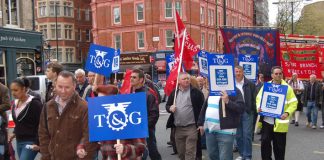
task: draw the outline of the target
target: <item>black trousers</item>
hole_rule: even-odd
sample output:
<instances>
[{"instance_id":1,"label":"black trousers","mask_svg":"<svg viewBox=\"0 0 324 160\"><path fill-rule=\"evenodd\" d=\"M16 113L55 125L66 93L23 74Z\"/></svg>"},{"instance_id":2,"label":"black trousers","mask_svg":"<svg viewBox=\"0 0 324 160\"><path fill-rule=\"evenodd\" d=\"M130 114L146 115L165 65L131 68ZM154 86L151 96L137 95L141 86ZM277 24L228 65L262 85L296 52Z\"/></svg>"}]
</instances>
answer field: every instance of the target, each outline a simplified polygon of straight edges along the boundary
<instances>
[{"instance_id":1,"label":"black trousers","mask_svg":"<svg viewBox=\"0 0 324 160\"><path fill-rule=\"evenodd\" d=\"M286 137L287 133L281 133L275 132L273 131L274 127L274 125L269 124L263 121L262 126L261 145L261 152L262 160L272 160L271 156L272 154L272 144L273 144L273 148L275 160L283 160L285 159L285 155Z\"/></svg>"}]
</instances>

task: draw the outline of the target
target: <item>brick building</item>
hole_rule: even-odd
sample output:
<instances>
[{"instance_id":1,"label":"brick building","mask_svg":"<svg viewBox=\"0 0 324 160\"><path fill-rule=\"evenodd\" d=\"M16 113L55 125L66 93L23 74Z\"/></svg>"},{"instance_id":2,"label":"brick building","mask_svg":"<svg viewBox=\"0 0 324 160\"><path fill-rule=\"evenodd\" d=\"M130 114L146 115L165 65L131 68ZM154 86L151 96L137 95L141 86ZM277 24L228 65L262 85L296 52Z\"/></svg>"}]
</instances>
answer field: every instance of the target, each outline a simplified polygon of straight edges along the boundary
<instances>
[{"instance_id":1,"label":"brick building","mask_svg":"<svg viewBox=\"0 0 324 160\"><path fill-rule=\"evenodd\" d=\"M92 0L91 7L93 19L93 30L94 42L101 45L108 46L121 49L122 54L131 53L145 53L155 57L155 64L158 68L158 79L162 80L165 78L163 62L158 61L164 61L165 53L172 53L173 42L172 42L175 25L173 11L174 7L179 13L186 26L188 32L196 43L200 45L202 49L212 52L222 52L223 48L222 38L220 32L216 27L224 25L223 0L209 0L207 1L195 0L117 0ZM253 0L226 0L226 24L230 26L253 26ZM147 72L152 67L150 61L142 65L147 67Z\"/></svg>"},{"instance_id":2,"label":"brick building","mask_svg":"<svg viewBox=\"0 0 324 160\"><path fill-rule=\"evenodd\" d=\"M51 53L45 55L45 61L57 61L62 63L68 71L69 70L73 71L77 68L82 67L85 61L89 47L89 46L93 39L92 38L91 30L92 26L92 19L90 5L91 0L35 0L37 30L43 33L44 38L45 42L45 53Z\"/></svg>"}]
</instances>

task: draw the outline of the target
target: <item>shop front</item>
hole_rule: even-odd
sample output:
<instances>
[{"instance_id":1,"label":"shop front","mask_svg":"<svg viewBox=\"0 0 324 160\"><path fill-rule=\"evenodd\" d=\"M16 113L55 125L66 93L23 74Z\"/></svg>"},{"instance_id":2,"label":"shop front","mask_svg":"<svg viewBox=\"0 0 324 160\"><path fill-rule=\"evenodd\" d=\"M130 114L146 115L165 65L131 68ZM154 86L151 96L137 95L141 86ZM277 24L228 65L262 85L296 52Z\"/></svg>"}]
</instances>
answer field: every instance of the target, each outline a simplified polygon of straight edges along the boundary
<instances>
[{"instance_id":1,"label":"shop front","mask_svg":"<svg viewBox=\"0 0 324 160\"><path fill-rule=\"evenodd\" d=\"M23 30L15 29L4 28L0 27L0 82L7 85L13 80L17 77L30 75L43 74L43 63L41 51L42 51L42 35L40 32L28 31Z\"/></svg>"}]
</instances>

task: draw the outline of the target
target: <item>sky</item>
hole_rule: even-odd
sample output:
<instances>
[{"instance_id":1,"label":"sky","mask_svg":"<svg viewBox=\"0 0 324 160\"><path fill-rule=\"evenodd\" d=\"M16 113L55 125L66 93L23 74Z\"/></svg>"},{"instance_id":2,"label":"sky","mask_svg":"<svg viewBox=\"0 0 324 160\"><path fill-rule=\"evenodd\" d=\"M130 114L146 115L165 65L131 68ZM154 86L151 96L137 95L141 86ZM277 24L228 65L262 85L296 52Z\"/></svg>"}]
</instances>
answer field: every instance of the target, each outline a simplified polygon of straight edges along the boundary
<instances>
[{"instance_id":1,"label":"sky","mask_svg":"<svg viewBox=\"0 0 324 160\"><path fill-rule=\"evenodd\" d=\"M278 6L276 4L272 4L273 2L277 2L280 0L268 0L269 6L269 23L271 27L276 21L278 9ZM298 20L300 15L300 11L302 10L302 7L308 4L309 4L320 1L324 1L324 0L291 0L294 1L303 1L299 9L298 8L299 14L298 12L296 16L295 14L294 21Z\"/></svg>"}]
</instances>

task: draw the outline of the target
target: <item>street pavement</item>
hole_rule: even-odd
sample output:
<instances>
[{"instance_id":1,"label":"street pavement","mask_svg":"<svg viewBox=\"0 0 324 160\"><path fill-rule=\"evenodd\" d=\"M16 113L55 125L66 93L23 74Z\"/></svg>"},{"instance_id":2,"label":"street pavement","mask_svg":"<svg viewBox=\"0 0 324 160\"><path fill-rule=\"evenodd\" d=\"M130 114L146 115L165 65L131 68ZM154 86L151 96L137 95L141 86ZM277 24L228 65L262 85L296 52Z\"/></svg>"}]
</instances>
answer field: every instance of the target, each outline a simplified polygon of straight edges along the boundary
<instances>
[{"instance_id":1,"label":"street pavement","mask_svg":"<svg viewBox=\"0 0 324 160\"><path fill-rule=\"evenodd\" d=\"M320 124L322 123L321 112L318 112L318 128L316 129L307 128L306 125L306 115L305 117L306 108L304 108L304 112L301 115L299 125L300 126L296 127L290 123L289 131L287 135L286 156L286 160L324 160L324 129L319 129ZM158 148L161 154L163 159L168 160L176 160L178 159L176 155L170 155L173 153L172 148L167 145L167 141L169 141L170 129L166 130L166 124L169 114L165 109L165 102L160 105L160 117L156 129L156 133ZM255 139L253 143L253 160L261 160L260 136L261 135L255 135ZM203 149L203 155L204 155L203 159L207 160L207 151ZM234 153L234 159L239 156L237 153Z\"/></svg>"},{"instance_id":2,"label":"street pavement","mask_svg":"<svg viewBox=\"0 0 324 160\"><path fill-rule=\"evenodd\" d=\"M299 123L300 125L297 127L291 124L289 128L289 131L287 135L286 156L286 160L324 160L324 129L319 129L319 125L322 123L321 112L318 113L318 128L316 129L306 128L306 120L305 111L301 115L301 119ZM166 123L169 116L165 109L165 103L160 103L160 117L156 127L156 135L158 148L163 160L178 160L177 155L171 155L172 151L172 147L168 146L167 143L169 141L170 133L170 129L166 129ZM253 143L253 160L261 160L260 140L260 135L255 135L255 140ZM207 151L203 149L203 159L207 160ZM239 156L237 153L234 153L234 159ZM38 155L36 159L39 159L39 155ZM101 156L98 157L101 159Z\"/></svg>"}]
</instances>

